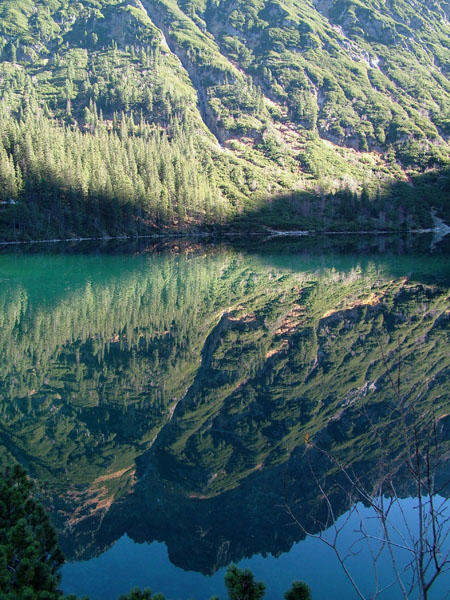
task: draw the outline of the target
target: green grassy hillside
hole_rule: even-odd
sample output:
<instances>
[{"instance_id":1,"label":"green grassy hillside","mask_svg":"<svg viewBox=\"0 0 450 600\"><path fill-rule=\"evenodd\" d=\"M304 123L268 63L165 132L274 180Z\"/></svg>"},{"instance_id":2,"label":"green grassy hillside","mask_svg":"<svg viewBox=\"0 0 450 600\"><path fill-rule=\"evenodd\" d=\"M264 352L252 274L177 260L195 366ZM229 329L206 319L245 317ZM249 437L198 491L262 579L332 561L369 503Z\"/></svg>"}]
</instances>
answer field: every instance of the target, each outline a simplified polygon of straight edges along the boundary
<instances>
[{"instance_id":1,"label":"green grassy hillside","mask_svg":"<svg viewBox=\"0 0 450 600\"><path fill-rule=\"evenodd\" d=\"M66 235L134 234L165 229L186 229L231 223L250 214L257 224L306 228L398 228L431 225L429 210L432 204L443 212L448 204L448 176L433 179L430 189L416 191L414 176L429 171L438 173L450 165L449 3L363 0L278 1L180 0L41 0L37 2L0 0L0 91L2 102L0 121L0 232L4 239ZM404 182L406 200L390 194L394 181ZM283 215L286 196L293 200L287 220Z\"/></svg>"}]
</instances>

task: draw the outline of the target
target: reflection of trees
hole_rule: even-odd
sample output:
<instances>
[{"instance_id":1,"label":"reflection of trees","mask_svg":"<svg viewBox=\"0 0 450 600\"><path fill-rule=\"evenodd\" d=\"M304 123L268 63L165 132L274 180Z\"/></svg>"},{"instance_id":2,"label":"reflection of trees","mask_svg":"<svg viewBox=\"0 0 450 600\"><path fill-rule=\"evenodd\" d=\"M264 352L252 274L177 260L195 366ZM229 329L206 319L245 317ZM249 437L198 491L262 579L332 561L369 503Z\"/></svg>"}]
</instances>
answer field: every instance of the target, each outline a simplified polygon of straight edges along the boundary
<instances>
[{"instance_id":1,"label":"reflection of trees","mask_svg":"<svg viewBox=\"0 0 450 600\"><path fill-rule=\"evenodd\" d=\"M229 562L259 551L285 552L300 533L286 530L286 516L276 507L283 503L282 480L291 480L306 512L311 512L316 502L316 488L301 461L306 432L324 448L334 447L345 460L362 466L370 461L377 445L355 407L366 406L382 422L391 390L375 330L384 327L383 343L388 357L401 344L405 369L405 394L413 394L419 382L427 381L427 394L420 398L420 407L434 406L439 415L445 413L448 378L448 298L444 289L388 277L372 263L340 270L324 267L296 271L293 264L275 267L233 253L204 252L201 248L189 256L169 254L130 258L102 257L102 268L93 275L91 257L76 257L77 270L92 274L80 278L67 289L67 278L48 282L40 291L27 278L0 299L8 316L6 328L0 330L0 348L4 351L2 399L3 438L11 452L42 480L50 480L49 492L61 530L77 541L77 548L68 551L89 556L108 546L126 530L136 540L167 540L173 561L207 572ZM234 527L247 503L245 516L254 536L242 541ZM186 523L192 543L173 530L173 523ZM346 511L346 503L334 498L336 515ZM134 514L150 515L136 530ZM99 529L95 541L90 532Z\"/></svg>"},{"instance_id":2,"label":"reflection of trees","mask_svg":"<svg viewBox=\"0 0 450 600\"><path fill-rule=\"evenodd\" d=\"M30 455L28 466L43 478L56 476L55 463L69 470L69 478L80 483L91 481L106 468L112 471L131 466L136 456L151 443L191 384L201 359L203 344L225 311L230 311L237 302L262 303L274 298L281 288L291 285L280 273L254 269L252 264L229 252L210 252L195 247L192 255L163 254L151 257L82 257L45 260L39 257L21 257L19 268L25 273L20 284L6 288L0 296L0 303L4 308L0 340L3 361L1 387L3 422L9 437L8 446L16 456ZM36 281L34 273L40 270L42 275Z\"/></svg>"}]
</instances>

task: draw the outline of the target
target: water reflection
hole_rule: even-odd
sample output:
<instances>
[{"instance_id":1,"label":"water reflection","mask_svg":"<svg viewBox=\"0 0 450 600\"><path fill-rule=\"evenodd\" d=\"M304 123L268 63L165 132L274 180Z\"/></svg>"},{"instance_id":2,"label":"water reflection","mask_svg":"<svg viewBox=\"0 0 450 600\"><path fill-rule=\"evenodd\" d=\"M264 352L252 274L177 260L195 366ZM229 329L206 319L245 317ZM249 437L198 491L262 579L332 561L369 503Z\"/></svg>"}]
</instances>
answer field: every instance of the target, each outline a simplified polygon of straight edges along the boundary
<instances>
[{"instance_id":1,"label":"water reflection","mask_svg":"<svg viewBox=\"0 0 450 600\"><path fill-rule=\"evenodd\" d=\"M357 472L370 474L378 446L369 423L388 421L392 415L392 372L400 371L402 399L414 400L418 413L434 408L442 437L448 440L449 324L450 261L445 253L427 255L387 246L388 253L373 255L369 240L359 241L358 252L346 240L322 251L308 239L302 246L274 241L266 250L185 243L134 253L5 254L0 256L0 316L2 461L20 460L40 482L69 559L100 555L125 533L136 541L165 541L171 561L182 568L207 573L256 553L285 553L303 534L281 507L288 495L311 528L317 527L318 488L305 457L306 440L331 451ZM337 493L330 483L336 516L347 510L346 496ZM315 456L314 472L331 469ZM400 442L394 434L388 440L393 454ZM401 493L411 493L406 483Z\"/></svg>"}]
</instances>

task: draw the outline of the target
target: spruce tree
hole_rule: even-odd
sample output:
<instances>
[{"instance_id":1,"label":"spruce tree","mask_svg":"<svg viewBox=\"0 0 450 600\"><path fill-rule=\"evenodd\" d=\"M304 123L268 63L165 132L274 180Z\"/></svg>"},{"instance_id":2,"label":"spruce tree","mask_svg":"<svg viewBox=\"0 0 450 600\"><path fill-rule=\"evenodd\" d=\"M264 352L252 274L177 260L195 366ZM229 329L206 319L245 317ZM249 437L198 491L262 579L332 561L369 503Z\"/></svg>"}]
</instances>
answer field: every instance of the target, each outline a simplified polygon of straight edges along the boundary
<instances>
[{"instance_id":1,"label":"spruce tree","mask_svg":"<svg viewBox=\"0 0 450 600\"><path fill-rule=\"evenodd\" d=\"M17 465L0 476L0 588L5 598L12 600L29 598L51 600L62 597L58 587L60 580L59 570L64 561L64 557L58 545L57 534L43 508L33 497L33 484L28 478L24 469Z\"/></svg>"}]
</instances>

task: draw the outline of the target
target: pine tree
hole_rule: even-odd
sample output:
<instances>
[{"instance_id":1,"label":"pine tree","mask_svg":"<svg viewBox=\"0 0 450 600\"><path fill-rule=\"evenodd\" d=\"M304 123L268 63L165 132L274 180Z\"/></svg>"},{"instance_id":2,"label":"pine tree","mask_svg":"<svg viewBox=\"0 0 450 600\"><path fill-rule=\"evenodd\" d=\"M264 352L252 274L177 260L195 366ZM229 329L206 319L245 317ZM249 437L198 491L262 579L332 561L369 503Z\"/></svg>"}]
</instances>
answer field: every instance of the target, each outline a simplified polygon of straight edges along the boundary
<instances>
[{"instance_id":1,"label":"pine tree","mask_svg":"<svg viewBox=\"0 0 450 600\"><path fill-rule=\"evenodd\" d=\"M33 497L33 485L22 468L17 465L0 476L0 574L1 590L8 595L8 599L43 598L50 600L60 598L62 594L58 589L60 578L59 569L65 560L59 547L56 532L51 524L48 516L42 507Z\"/></svg>"},{"instance_id":2,"label":"pine tree","mask_svg":"<svg viewBox=\"0 0 450 600\"><path fill-rule=\"evenodd\" d=\"M227 590L228 596L230 600L260 600L264 596L266 588L264 583L255 581L253 573L248 569L241 570L235 565L230 565L227 569L225 576L225 585Z\"/></svg>"}]
</instances>

